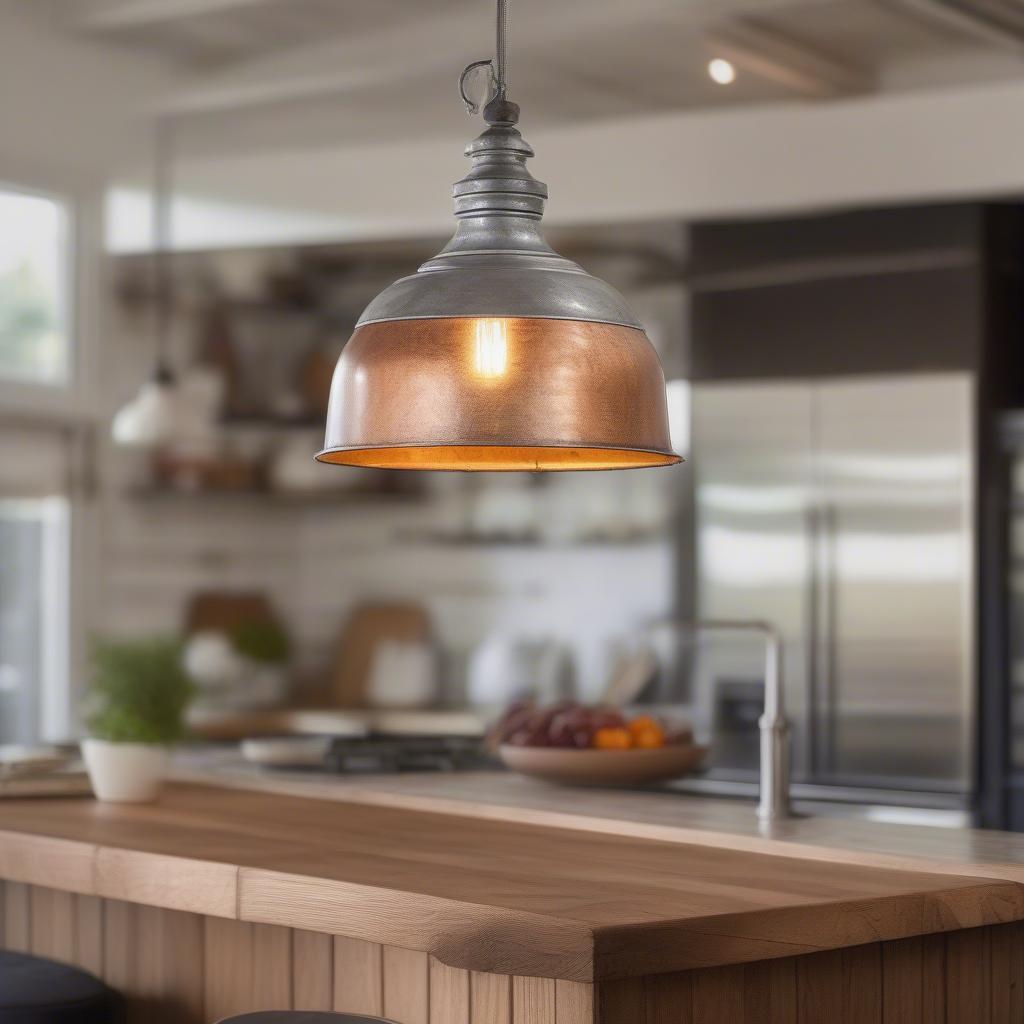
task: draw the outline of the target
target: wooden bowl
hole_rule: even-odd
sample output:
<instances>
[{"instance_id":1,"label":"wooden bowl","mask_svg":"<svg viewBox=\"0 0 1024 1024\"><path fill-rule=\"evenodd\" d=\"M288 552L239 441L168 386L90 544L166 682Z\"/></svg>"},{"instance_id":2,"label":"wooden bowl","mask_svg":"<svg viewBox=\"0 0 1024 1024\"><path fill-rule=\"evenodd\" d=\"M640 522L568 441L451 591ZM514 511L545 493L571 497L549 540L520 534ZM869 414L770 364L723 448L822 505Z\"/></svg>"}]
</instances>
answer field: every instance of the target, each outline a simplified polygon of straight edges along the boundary
<instances>
[{"instance_id":1,"label":"wooden bowl","mask_svg":"<svg viewBox=\"0 0 1024 1024\"><path fill-rule=\"evenodd\" d=\"M578 786L632 786L676 779L694 770L707 753L707 747L690 744L676 744L653 749L607 750L533 747L502 745L499 749L501 760L510 770L556 783Z\"/></svg>"}]
</instances>

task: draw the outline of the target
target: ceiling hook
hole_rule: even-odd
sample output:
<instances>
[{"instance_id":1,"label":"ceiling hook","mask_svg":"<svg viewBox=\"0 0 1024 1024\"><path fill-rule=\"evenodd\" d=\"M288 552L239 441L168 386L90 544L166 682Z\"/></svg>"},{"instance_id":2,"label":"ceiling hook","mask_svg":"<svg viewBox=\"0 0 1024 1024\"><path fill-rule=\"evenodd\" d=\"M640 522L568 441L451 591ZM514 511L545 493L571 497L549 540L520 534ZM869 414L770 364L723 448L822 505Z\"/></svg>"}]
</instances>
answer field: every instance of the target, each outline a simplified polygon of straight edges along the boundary
<instances>
[{"instance_id":1,"label":"ceiling hook","mask_svg":"<svg viewBox=\"0 0 1024 1024\"><path fill-rule=\"evenodd\" d=\"M484 67L488 67L488 95L484 101L485 105L495 98L499 91L498 81L495 72L493 59L490 58L471 62L462 72L458 81L459 94L466 108L467 114L476 115L481 109L480 105L468 96L466 90L466 84L471 75L478 69Z\"/></svg>"}]
</instances>

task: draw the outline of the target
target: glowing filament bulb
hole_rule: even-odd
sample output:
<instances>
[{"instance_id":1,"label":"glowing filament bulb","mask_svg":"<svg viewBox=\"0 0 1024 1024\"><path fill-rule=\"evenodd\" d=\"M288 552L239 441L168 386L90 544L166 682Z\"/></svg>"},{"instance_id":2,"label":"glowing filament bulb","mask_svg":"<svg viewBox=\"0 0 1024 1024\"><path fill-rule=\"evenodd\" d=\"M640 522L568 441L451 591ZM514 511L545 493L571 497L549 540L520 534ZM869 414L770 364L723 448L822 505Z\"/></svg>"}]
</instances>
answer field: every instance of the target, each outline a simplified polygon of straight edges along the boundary
<instances>
[{"instance_id":1,"label":"glowing filament bulb","mask_svg":"<svg viewBox=\"0 0 1024 1024\"><path fill-rule=\"evenodd\" d=\"M478 374L486 378L493 378L503 376L507 368L507 353L506 322L501 319L480 319L475 322L475 367Z\"/></svg>"}]
</instances>

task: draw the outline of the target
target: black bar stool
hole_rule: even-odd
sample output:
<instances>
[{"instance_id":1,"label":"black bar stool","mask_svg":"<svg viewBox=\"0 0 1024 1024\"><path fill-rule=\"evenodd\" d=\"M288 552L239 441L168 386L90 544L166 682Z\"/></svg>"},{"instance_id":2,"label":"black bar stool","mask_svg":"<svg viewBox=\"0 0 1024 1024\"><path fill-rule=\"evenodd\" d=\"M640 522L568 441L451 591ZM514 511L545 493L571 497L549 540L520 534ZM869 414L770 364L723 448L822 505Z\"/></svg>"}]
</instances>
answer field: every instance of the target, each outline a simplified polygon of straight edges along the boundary
<instances>
[{"instance_id":1,"label":"black bar stool","mask_svg":"<svg viewBox=\"0 0 1024 1024\"><path fill-rule=\"evenodd\" d=\"M383 1018L341 1013L310 1011L260 1011L222 1019L218 1024L392 1024Z\"/></svg>"},{"instance_id":2,"label":"black bar stool","mask_svg":"<svg viewBox=\"0 0 1024 1024\"><path fill-rule=\"evenodd\" d=\"M122 998L99 979L85 971L70 965L22 953L0 950L0 1024L124 1024L124 1007Z\"/></svg>"}]
</instances>

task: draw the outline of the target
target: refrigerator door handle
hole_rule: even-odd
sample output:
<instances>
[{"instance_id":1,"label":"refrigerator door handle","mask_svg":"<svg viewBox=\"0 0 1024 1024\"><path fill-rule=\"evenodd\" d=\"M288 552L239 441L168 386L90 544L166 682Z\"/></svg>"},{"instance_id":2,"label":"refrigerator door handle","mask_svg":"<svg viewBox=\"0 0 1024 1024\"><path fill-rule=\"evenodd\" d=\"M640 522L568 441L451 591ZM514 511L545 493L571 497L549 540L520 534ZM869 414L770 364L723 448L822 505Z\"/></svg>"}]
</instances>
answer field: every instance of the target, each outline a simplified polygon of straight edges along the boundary
<instances>
[{"instance_id":1,"label":"refrigerator door handle","mask_svg":"<svg viewBox=\"0 0 1024 1024\"><path fill-rule=\"evenodd\" d=\"M837 767L839 699L840 699L837 667L838 615L837 579L838 511L833 505L824 503L820 513L821 581L820 586L822 606L817 643L820 654L820 683L823 695L822 702L821 734L823 749L822 766L827 777L835 778Z\"/></svg>"},{"instance_id":2,"label":"refrigerator door handle","mask_svg":"<svg viewBox=\"0 0 1024 1024\"><path fill-rule=\"evenodd\" d=\"M806 705L804 735L810 741L806 743L807 771L810 781L817 782L823 774L821 737L818 726L821 713L821 697L818 684L819 678L821 598L822 581L820 543L820 510L813 502L808 504L805 514L806 526L807 576L807 592L804 654L806 659Z\"/></svg>"},{"instance_id":3,"label":"refrigerator door handle","mask_svg":"<svg viewBox=\"0 0 1024 1024\"><path fill-rule=\"evenodd\" d=\"M810 620L807 629L810 684L808 688L811 745L811 775L815 782L827 782L835 775L837 762L838 700L835 657L836 625L836 529L837 513L834 507L823 502L810 508L807 514L810 557L808 615Z\"/></svg>"}]
</instances>

